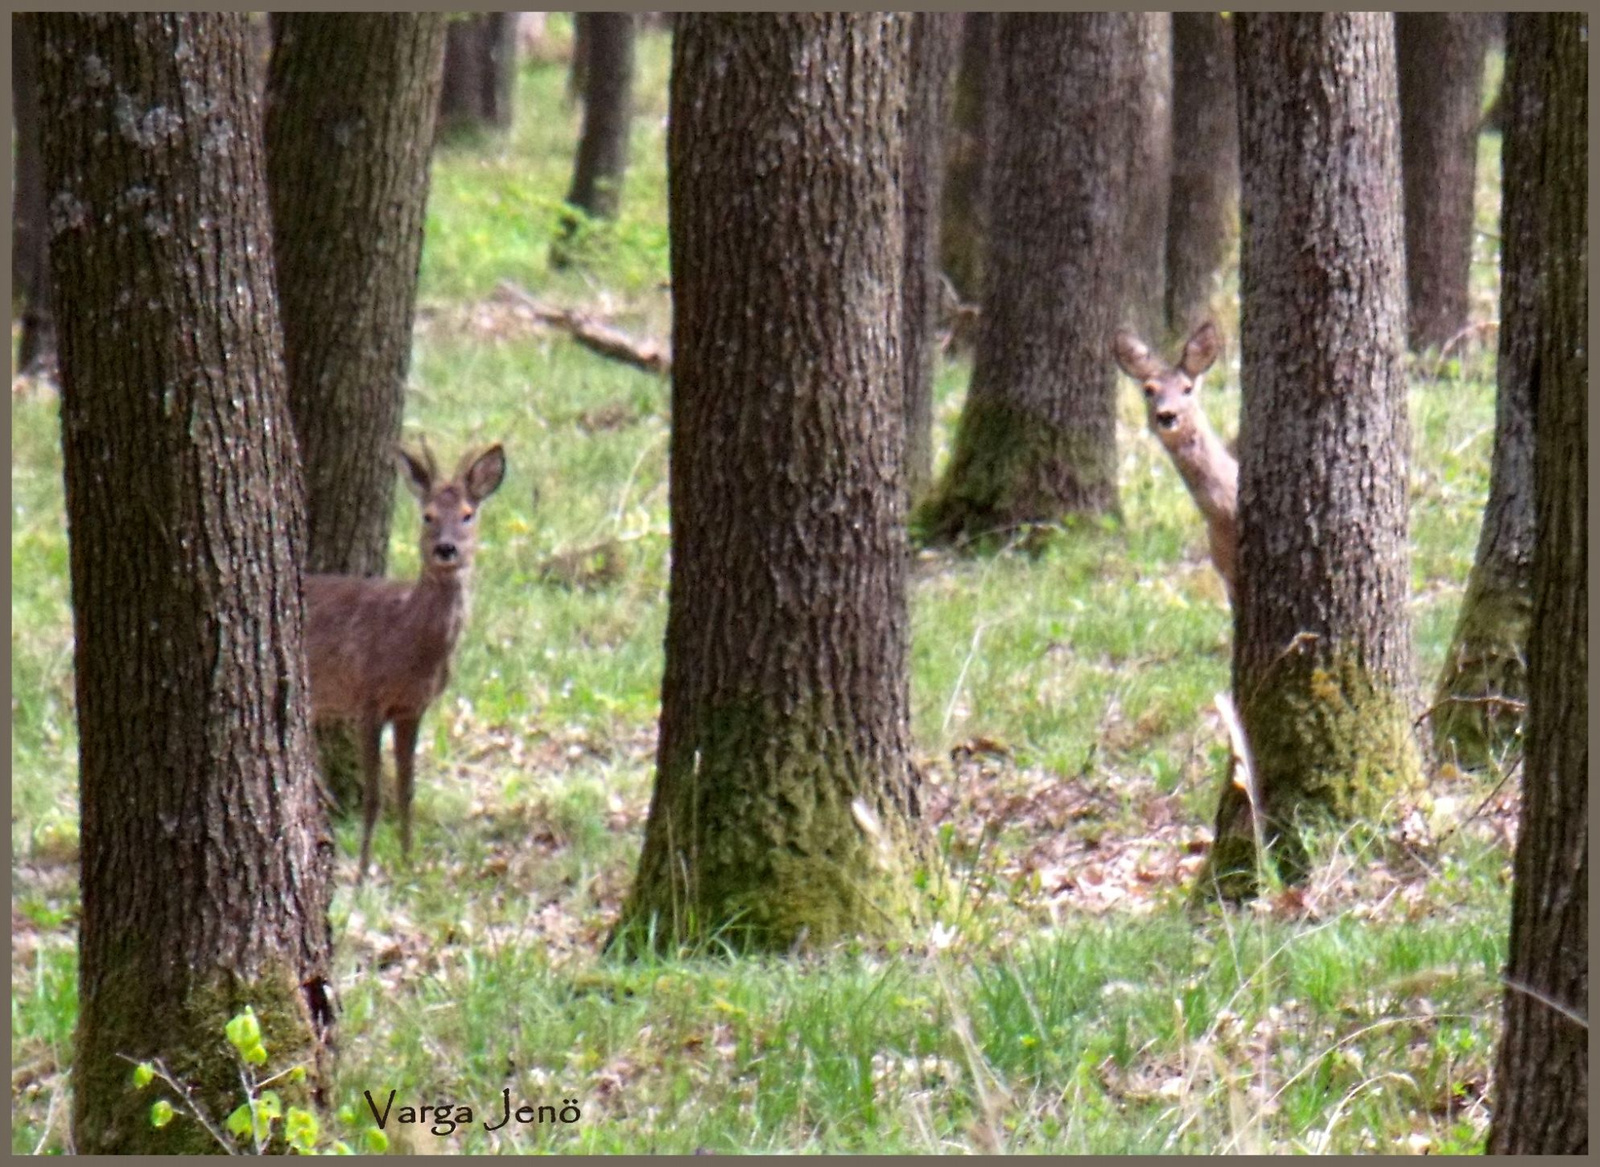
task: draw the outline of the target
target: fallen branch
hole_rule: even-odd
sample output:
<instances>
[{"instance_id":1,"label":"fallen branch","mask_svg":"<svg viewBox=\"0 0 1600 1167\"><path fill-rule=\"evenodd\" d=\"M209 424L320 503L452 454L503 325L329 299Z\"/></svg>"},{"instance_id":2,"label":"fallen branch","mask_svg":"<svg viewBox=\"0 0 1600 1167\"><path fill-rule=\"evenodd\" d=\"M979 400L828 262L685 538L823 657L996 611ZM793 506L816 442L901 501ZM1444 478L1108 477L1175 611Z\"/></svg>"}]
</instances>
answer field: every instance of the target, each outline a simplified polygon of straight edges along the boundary
<instances>
[{"instance_id":1,"label":"fallen branch","mask_svg":"<svg viewBox=\"0 0 1600 1167\"><path fill-rule=\"evenodd\" d=\"M659 375L670 373L671 359L660 343L653 340L639 340L576 310L549 307L538 302L525 290L510 282L502 280L496 289L500 295L525 307L540 321L566 331L578 343L601 355Z\"/></svg>"}]
</instances>

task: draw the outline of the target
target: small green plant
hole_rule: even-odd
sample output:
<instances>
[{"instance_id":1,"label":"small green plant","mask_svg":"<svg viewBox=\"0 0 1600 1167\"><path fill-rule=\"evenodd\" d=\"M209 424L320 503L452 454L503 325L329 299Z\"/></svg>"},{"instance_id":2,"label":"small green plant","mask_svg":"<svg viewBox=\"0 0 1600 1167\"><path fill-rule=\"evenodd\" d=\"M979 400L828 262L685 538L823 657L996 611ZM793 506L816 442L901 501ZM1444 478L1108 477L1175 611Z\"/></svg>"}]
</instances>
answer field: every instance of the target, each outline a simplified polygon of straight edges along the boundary
<instances>
[{"instance_id":1,"label":"small green plant","mask_svg":"<svg viewBox=\"0 0 1600 1167\"><path fill-rule=\"evenodd\" d=\"M256 1068L266 1065L269 1054L261 1038L261 1026L251 1006L225 1024L223 1032L237 1059L244 1100L218 1127L186 1085L174 1079L161 1059L133 1062L132 1088L143 1091L158 1080L176 1095L177 1107L169 1097L158 1098L150 1105L149 1120L153 1128L161 1129L183 1115L199 1123L227 1154L237 1153L242 1142L257 1154L264 1154L277 1138L288 1149L300 1154L350 1154L351 1148L338 1139L325 1149L318 1146L322 1126L314 1113L296 1105L285 1106L280 1093L270 1087L281 1081L298 1084L306 1079L306 1067L296 1064L259 1079ZM387 1148L387 1135L375 1129L366 1132L367 1149L381 1152ZM353 1123L354 1115L341 1113Z\"/></svg>"}]
</instances>

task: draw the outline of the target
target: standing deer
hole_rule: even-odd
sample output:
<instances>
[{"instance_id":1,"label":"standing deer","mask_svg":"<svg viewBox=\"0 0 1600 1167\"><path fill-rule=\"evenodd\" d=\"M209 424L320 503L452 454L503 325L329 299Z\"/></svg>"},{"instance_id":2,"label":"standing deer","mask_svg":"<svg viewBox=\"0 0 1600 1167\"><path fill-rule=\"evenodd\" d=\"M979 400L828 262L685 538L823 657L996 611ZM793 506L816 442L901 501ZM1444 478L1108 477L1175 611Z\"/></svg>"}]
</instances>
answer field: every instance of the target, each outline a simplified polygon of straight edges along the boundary
<instances>
[{"instance_id":1,"label":"standing deer","mask_svg":"<svg viewBox=\"0 0 1600 1167\"><path fill-rule=\"evenodd\" d=\"M505 456L499 443L479 452L468 451L451 479L440 482L436 463L424 442L420 458L397 448L396 455L403 480L421 504L420 573L416 582L337 575L309 575L305 581L307 651L314 722L353 721L359 734L364 784L364 823L358 880L365 879L371 840L380 805L381 736L384 725L392 724L403 852L410 853L414 758L420 717L448 683L451 658L467 615L469 575L476 543L476 515L480 504L499 487L505 472Z\"/></svg>"},{"instance_id":2,"label":"standing deer","mask_svg":"<svg viewBox=\"0 0 1600 1167\"><path fill-rule=\"evenodd\" d=\"M1201 324L1186 341L1177 367L1162 362L1130 329L1119 330L1112 345L1115 361L1126 374L1142 383L1149 428L1165 448L1207 523L1211 558L1224 583L1230 604L1234 599L1238 536L1237 507L1238 463L1211 426L1199 402L1200 378L1221 352L1221 335L1211 321Z\"/></svg>"}]
</instances>

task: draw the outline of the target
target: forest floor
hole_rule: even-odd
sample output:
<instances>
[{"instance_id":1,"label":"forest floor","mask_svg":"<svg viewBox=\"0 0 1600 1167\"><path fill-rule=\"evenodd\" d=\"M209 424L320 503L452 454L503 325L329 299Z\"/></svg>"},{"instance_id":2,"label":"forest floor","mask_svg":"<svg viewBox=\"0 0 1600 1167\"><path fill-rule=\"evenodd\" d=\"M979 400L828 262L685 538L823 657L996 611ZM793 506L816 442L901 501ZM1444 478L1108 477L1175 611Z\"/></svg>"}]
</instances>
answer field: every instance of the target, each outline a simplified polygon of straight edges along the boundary
<instances>
[{"instance_id":1,"label":"forest floor","mask_svg":"<svg viewBox=\"0 0 1600 1167\"><path fill-rule=\"evenodd\" d=\"M386 1125L392 1148L428 1153L522 1151L1405 1151L1439 1153L1481 1149L1501 1002L1518 779L1513 758L1486 774L1435 766L1427 796L1381 829L1316 840L1315 877L1239 911L1190 913L1185 900L1207 846L1228 747L1214 698L1229 688L1230 616L1192 503L1144 425L1134 387L1120 383L1121 523L1073 524L1037 554L919 555L912 584L913 730L930 828L924 927L894 949L852 944L792 958L735 960L705 952L625 963L599 953L634 873L651 786L667 579L667 381L584 350L499 287L504 279L553 307L579 309L638 336L666 340L665 37L642 35L633 159L620 223L585 235L580 264L556 273L546 261L578 125L559 58L526 64L511 136L447 145L436 156L406 428L446 454L478 439L506 442L508 483L486 506L474 609L450 690L423 722L415 852L404 862L390 820L378 829L373 878L353 888L355 824L343 825L334 916L341 1015L333 1134L353 1143L375 1123L363 1092L407 1106L471 1107L470 1123ZM65 1150L76 1001L77 819L71 632L56 393L47 382L13 384L12 1149ZM1412 368L1412 613L1420 693L1438 673L1475 548L1493 433L1493 330ZM1478 321L1494 320L1497 140L1483 140ZM945 362L937 386L939 459L945 459L970 364ZM390 574L415 571L415 513L397 505ZM1237 419L1237 351L1207 404L1225 434ZM500 1122L505 1099L558 1113L572 1099L577 1121Z\"/></svg>"}]
</instances>

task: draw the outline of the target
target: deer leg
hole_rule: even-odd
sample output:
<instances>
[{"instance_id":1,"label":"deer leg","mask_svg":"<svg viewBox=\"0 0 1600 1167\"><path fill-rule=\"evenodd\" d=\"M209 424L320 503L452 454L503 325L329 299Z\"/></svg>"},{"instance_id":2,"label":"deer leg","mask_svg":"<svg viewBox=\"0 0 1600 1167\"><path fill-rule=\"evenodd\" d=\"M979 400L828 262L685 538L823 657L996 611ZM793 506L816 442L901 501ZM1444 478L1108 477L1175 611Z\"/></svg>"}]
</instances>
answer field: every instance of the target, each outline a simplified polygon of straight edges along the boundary
<instances>
[{"instance_id":1,"label":"deer leg","mask_svg":"<svg viewBox=\"0 0 1600 1167\"><path fill-rule=\"evenodd\" d=\"M402 845L403 853L409 855L411 843L411 810L414 788L414 756L418 733L419 719L412 717L396 719L393 724L393 741L397 772Z\"/></svg>"},{"instance_id":2,"label":"deer leg","mask_svg":"<svg viewBox=\"0 0 1600 1167\"><path fill-rule=\"evenodd\" d=\"M380 807L380 788L381 762L380 743L383 723L374 716L362 718L359 728L364 787L363 796L363 833L358 871L358 885L363 881L369 864L370 846Z\"/></svg>"}]
</instances>

